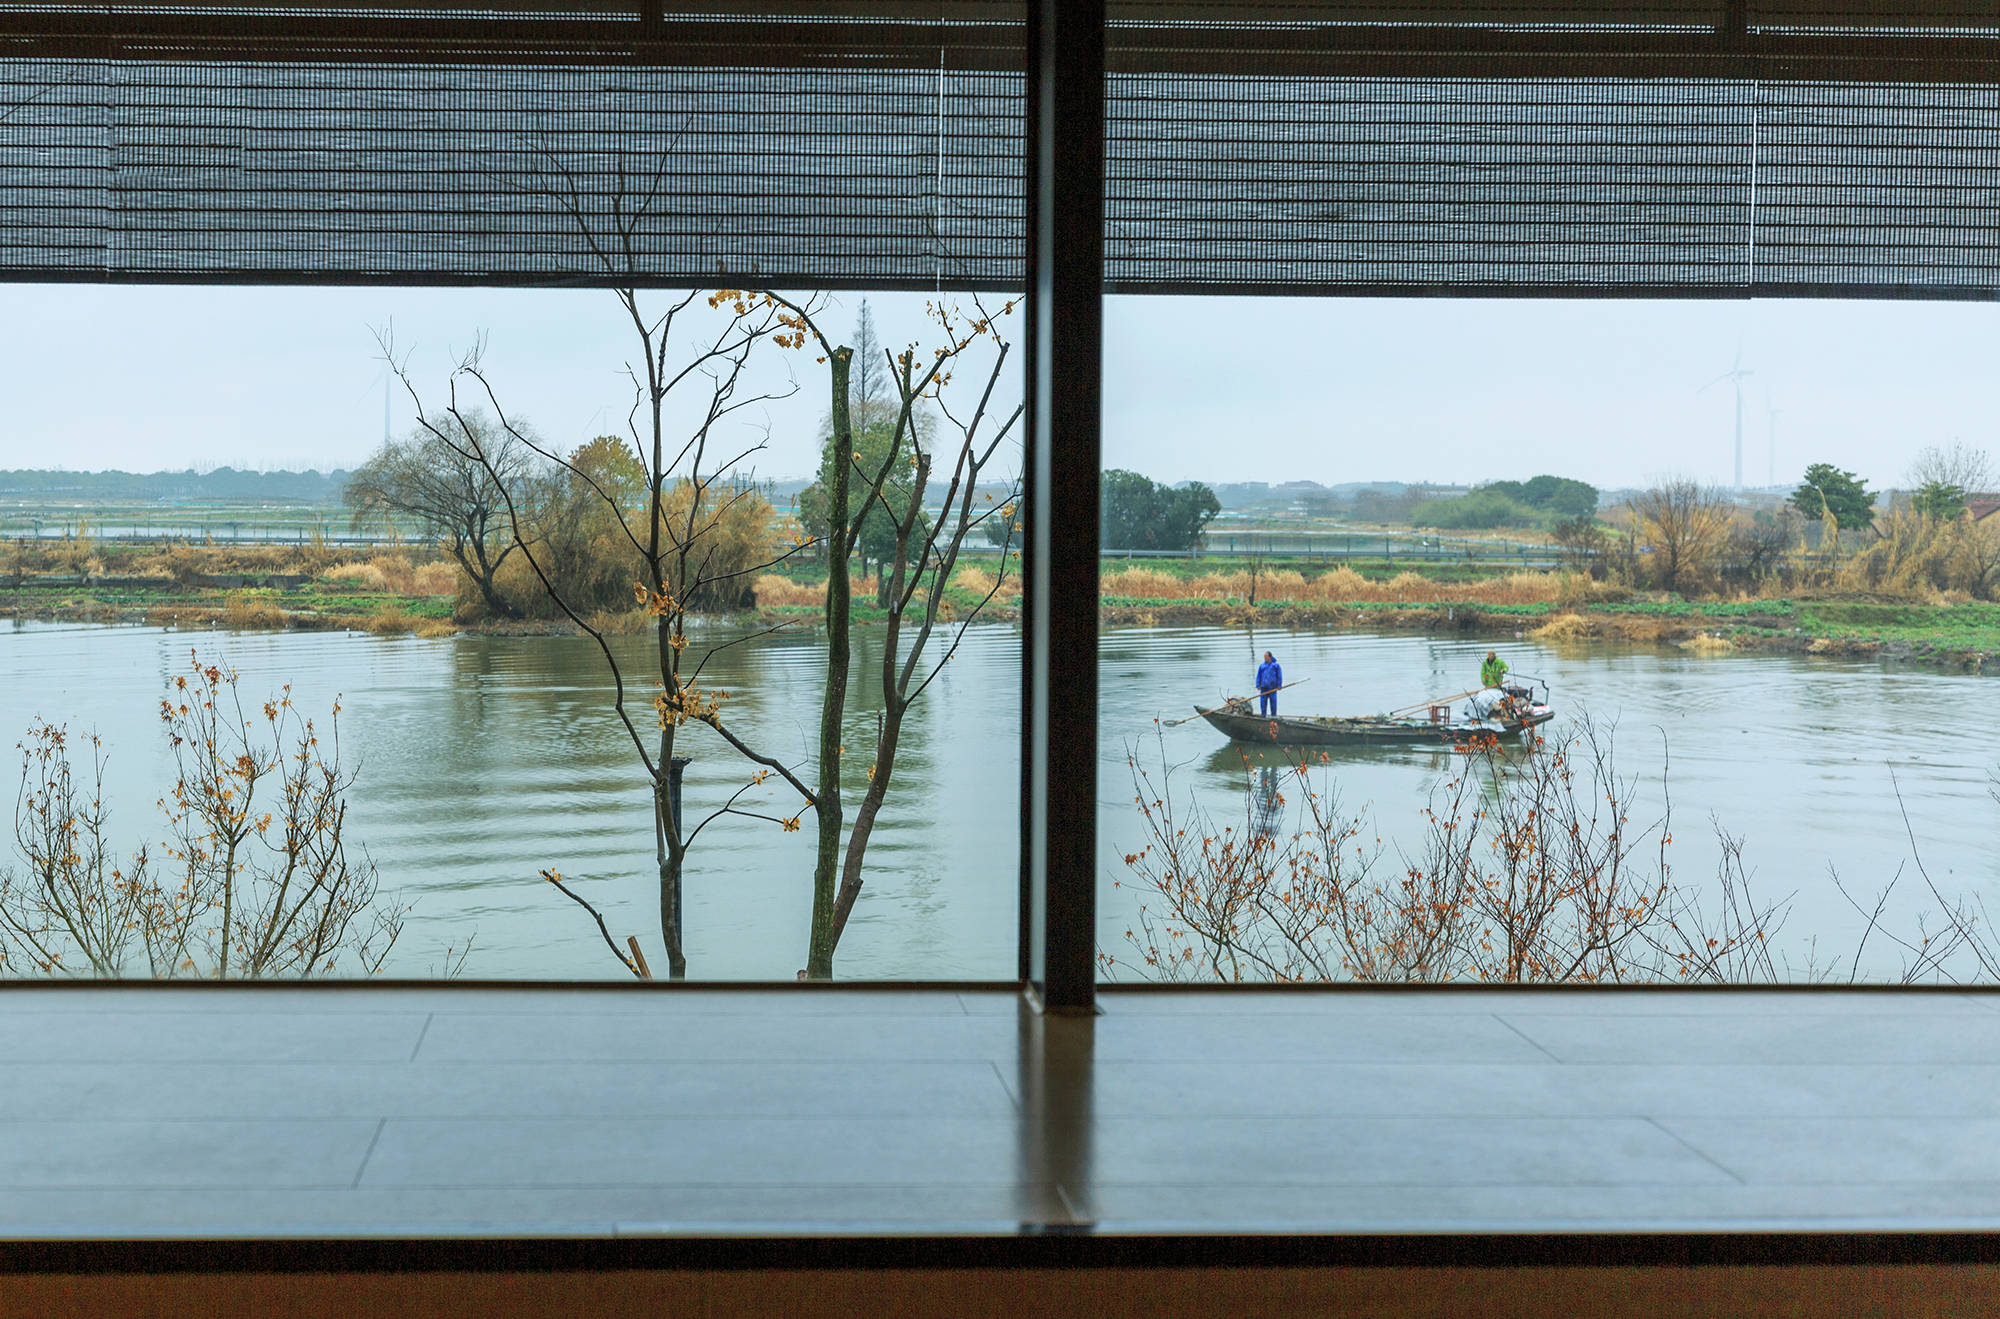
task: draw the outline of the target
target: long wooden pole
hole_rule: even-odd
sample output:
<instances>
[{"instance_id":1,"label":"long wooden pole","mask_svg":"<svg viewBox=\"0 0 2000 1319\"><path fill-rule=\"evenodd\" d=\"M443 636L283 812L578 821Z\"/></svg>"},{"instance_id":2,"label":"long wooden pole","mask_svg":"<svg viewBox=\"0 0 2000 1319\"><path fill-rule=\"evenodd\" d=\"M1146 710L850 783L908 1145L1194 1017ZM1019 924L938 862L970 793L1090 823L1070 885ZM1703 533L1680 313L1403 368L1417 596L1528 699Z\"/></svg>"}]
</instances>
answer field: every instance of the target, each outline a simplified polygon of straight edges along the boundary
<instances>
[{"instance_id":1,"label":"long wooden pole","mask_svg":"<svg viewBox=\"0 0 2000 1319\"><path fill-rule=\"evenodd\" d=\"M1390 716L1422 708L1428 705L1450 702L1475 693L1485 688L1472 689L1449 696L1429 698L1423 701L1387 712Z\"/></svg>"},{"instance_id":2,"label":"long wooden pole","mask_svg":"<svg viewBox=\"0 0 2000 1319\"><path fill-rule=\"evenodd\" d=\"M1254 698L1246 696L1229 698L1223 705L1207 710L1198 710L1196 714L1174 720L1165 721L1163 726L1172 727L1188 722L1193 719L1246 703ZM1268 690L1273 693L1308 682L1310 678L1293 681ZM1258 692L1260 696L1266 693Z\"/></svg>"}]
</instances>

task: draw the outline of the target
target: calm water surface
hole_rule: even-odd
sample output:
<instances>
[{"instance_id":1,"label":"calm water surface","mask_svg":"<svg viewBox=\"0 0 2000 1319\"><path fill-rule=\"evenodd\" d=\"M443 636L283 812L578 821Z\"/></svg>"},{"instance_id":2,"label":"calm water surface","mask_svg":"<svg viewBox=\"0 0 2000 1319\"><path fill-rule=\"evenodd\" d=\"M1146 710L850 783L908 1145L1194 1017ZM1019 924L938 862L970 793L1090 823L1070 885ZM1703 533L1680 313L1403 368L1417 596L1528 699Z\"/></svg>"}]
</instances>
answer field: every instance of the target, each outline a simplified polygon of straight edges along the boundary
<instances>
[{"instance_id":1,"label":"calm water surface","mask_svg":"<svg viewBox=\"0 0 2000 1319\"><path fill-rule=\"evenodd\" d=\"M619 974L587 916L535 877L545 865L574 878L617 931L658 947L647 792L629 743L608 713L609 682L593 646L577 637L392 639L340 633L228 634L20 623L0 635L9 682L0 687L0 728L11 743L37 714L100 731L109 745L114 831L122 850L153 833L167 760L155 712L160 689L193 649L239 668L250 696L287 682L310 713L343 692L342 744L362 762L350 826L392 886L416 901L392 973L421 977L439 967L443 946L477 932L468 975L574 979ZM1714 871L1711 817L1741 837L1761 893L1798 896L1784 940L1796 962L1816 935L1822 956L1850 949L1863 924L1832 887L1827 867L1870 895L1911 858L1895 784L1940 886L2000 906L2000 855L1990 846L2000 809L1988 795L1996 685L1975 677L1795 657L1700 657L1669 649L1548 649L1520 642L1499 647L1517 671L1549 678L1559 706L1615 722L1620 771L1640 778L1648 809L1658 812L1664 744L1670 752L1677 876L1687 880ZM843 977L1010 979L1015 970L1019 641L1011 626L977 627L906 725L896 784L871 848L868 881L837 958ZM1157 628L1107 630L1102 641L1101 943L1117 950L1132 895L1110 886L1138 841L1125 748L1181 766L1178 780L1221 812L1240 812L1246 769L1204 723L1157 731L1154 723L1248 686L1255 654L1274 649L1299 687L1282 695L1286 713L1368 713L1466 687L1489 643L1362 635ZM803 963L813 834L731 817L703 833L686 903L691 975L788 980ZM718 654L709 671L731 694L734 725L789 762L809 765L818 705L817 637L804 632L752 640ZM1429 748L1337 752L1326 773L1349 809L1368 808L1386 841L1410 835L1427 788L1446 762ZM690 824L742 784L740 765L709 731L696 728L686 792ZM863 788L873 724L874 633L860 628L849 739L850 801ZM799 809L775 781L745 800L777 816Z\"/></svg>"}]
</instances>

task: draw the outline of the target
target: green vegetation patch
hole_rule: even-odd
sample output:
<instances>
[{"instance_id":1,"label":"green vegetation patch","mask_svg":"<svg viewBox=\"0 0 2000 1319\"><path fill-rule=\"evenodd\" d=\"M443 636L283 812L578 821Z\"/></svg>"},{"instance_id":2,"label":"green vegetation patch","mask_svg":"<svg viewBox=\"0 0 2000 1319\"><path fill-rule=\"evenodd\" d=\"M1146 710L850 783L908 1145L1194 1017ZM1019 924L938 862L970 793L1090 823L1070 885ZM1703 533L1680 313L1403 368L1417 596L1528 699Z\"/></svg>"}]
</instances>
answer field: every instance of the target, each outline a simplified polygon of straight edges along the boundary
<instances>
[{"instance_id":1,"label":"green vegetation patch","mask_svg":"<svg viewBox=\"0 0 2000 1319\"><path fill-rule=\"evenodd\" d=\"M2000 650L2000 605L1968 603L1950 606L1901 606L1825 603L1805 607L1800 614L1801 627L1810 634L1846 639L1863 638L1882 641L1986 651Z\"/></svg>"}]
</instances>

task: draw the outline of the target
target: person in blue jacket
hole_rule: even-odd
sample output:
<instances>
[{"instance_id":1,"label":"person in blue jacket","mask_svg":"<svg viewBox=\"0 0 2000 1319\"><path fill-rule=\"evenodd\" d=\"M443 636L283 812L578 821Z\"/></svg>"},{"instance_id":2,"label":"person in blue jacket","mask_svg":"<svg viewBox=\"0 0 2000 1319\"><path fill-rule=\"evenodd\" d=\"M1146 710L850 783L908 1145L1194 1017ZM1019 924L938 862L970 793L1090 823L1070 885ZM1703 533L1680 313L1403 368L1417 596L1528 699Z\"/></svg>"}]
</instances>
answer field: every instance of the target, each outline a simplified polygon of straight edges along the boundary
<instances>
[{"instance_id":1,"label":"person in blue jacket","mask_svg":"<svg viewBox=\"0 0 2000 1319\"><path fill-rule=\"evenodd\" d=\"M1281 668L1271 652L1267 651L1256 674L1256 685L1259 692L1258 704L1260 716L1277 716L1276 690L1284 685Z\"/></svg>"}]
</instances>

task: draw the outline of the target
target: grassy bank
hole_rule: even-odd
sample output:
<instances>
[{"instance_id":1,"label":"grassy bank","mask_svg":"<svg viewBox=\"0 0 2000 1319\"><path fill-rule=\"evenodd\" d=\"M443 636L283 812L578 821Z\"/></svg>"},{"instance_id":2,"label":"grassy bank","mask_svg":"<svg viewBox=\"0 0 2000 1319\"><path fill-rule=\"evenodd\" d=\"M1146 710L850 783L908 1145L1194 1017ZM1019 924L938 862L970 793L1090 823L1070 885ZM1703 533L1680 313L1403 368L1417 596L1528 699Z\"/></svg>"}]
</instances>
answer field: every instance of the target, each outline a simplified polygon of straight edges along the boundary
<instances>
[{"instance_id":1,"label":"grassy bank","mask_svg":"<svg viewBox=\"0 0 2000 1319\"><path fill-rule=\"evenodd\" d=\"M0 617L253 630L358 630L389 634L448 635L453 632L460 575L455 565L423 550L338 551L320 545L104 547L73 543L15 546L0 570Z\"/></svg>"},{"instance_id":2,"label":"grassy bank","mask_svg":"<svg viewBox=\"0 0 2000 1319\"><path fill-rule=\"evenodd\" d=\"M1567 646L1603 642L1683 646L1697 652L1766 651L1898 659L1980 671L2000 652L2000 604L1941 597L1915 600L1839 593L1694 601L1625 589L1563 572L1499 571L1472 574L1456 563L1429 570L1344 565L1313 572L1210 561L1200 565L1106 563L1102 578L1102 620L1113 625L1318 628L1532 639ZM422 548L346 552L323 546L108 548L11 545L12 561L0 561L0 616L234 629L342 629L437 636L468 629L497 632L568 630L566 623L482 621L452 562ZM977 610L997 622L1017 619L1021 584L1013 573L996 585L991 564L961 565L946 590L942 613L953 620ZM758 616L815 620L821 612L824 566L798 562L755 581ZM885 621L873 575L856 579L854 618L863 625ZM643 610L594 618L607 632L634 631L648 625Z\"/></svg>"},{"instance_id":3,"label":"grassy bank","mask_svg":"<svg viewBox=\"0 0 2000 1319\"><path fill-rule=\"evenodd\" d=\"M2000 655L2000 605L1977 603L1912 605L1846 600L1723 602L1659 602L1486 604L1475 602L1358 602L1318 605L1271 601L1200 601L1106 597L1101 614L1104 623L1146 626L1275 627L1458 635L1473 638L1527 638L1555 645L1587 646L1594 643L1677 645L1698 653L1761 652L1880 658L1924 663L1979 672Z\"/></svg>"}]
</instances>

